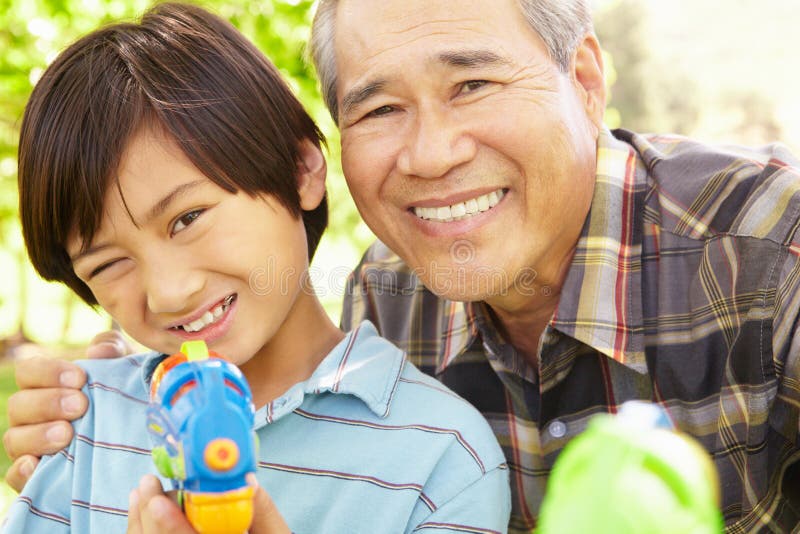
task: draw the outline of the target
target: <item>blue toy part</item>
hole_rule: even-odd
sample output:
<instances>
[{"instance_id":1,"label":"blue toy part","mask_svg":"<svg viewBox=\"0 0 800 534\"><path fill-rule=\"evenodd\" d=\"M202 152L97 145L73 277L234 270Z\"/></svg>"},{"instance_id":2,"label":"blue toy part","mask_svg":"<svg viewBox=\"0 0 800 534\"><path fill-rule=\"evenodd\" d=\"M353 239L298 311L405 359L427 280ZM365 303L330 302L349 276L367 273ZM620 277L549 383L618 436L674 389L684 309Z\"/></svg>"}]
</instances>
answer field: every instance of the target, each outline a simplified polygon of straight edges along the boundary
<instances>
[{"instance_id":1,"label":"blue toy part","mask_svg":"<svg viewBox=\"0 0 800 534\"><path fill-rule=\"evenodd\" d=\"M254 408L250 389L242 373L235 365L208 351L204 342L185 343L178 353L164 360L154 372L150 404L147 414L148 430L152 438L154 463L162 475L172 480L176 488L186 493L186 502L202 503L193 514L198 517L223 515L232 508L225 501L238 501L238 508L251 497L245 476L256 469L254 421ZM230 532L224 529L209 528L204 530L195 523L195 528L202 532ZM192 521L193 517L187 507L187 515Z\"/></svg>"}]
</instances>

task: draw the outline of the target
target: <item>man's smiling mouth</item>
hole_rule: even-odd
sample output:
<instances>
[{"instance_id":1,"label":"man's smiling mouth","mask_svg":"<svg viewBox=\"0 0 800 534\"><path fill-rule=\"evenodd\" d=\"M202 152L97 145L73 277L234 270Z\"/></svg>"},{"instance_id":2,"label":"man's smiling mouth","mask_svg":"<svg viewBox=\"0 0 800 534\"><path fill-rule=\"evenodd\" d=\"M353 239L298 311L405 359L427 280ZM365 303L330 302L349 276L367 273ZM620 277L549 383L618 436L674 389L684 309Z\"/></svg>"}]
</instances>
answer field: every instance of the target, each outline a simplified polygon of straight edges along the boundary
<instances>
[{"instance_id":1,"label":"man's smiling mouth","mask_svg":"<svg viewBox=\"0 0 800 534\"><path fill-rule=\"evenodd\" d=\"M437 207L414 207L413 211L416 216L422 219L437 222L444 222L459 221L489 210L498 204L506 193L505 189L501 189L461 202L447 206Z\"/></svg>"}]
</instances>

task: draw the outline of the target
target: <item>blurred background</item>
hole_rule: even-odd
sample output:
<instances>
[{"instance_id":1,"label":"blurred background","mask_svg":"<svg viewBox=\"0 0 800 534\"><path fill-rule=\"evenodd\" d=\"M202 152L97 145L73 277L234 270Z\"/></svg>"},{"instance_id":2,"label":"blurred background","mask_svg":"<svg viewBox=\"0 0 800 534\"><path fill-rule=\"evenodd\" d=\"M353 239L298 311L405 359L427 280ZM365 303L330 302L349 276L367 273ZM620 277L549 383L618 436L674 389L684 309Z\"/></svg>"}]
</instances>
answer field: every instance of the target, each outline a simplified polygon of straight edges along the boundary
<instances>
[{"instance_id":1,"label":"blurred background","mask_svg":"<svg viewBox=\"0 0 800 534\"><path fill-rule=\"evenodd\" d=\"M681 133L712 142L758 144L779 140L800 153L800 72L791 40L800 25L800 14L794 0L594 0L595 26L605 51L611 97L605 123L640 131ZM17 217L16 150L20 121L27 98L43 70L68 43L101 24L138 15L152 3L148 0L0 0L0 412L0 435L7 424L5 410L7 397L14 391L13 362L35 355L78 357L92 336L112 326L107 316L88 307L61 286L41 280L29 266ZM201 3L232 22L276 63L329 138L329 198L332 208L331 223L313 262L311 277L330 315L337 320L346 277L372 238L349 198L339 165L338 134L321 100L312 69L304 62L304 48L315 3L310 0L209 0ZM15 494L0 481L0 519ZM0 450L0 474L11 464Z\"/></svg>"}]
</instances>

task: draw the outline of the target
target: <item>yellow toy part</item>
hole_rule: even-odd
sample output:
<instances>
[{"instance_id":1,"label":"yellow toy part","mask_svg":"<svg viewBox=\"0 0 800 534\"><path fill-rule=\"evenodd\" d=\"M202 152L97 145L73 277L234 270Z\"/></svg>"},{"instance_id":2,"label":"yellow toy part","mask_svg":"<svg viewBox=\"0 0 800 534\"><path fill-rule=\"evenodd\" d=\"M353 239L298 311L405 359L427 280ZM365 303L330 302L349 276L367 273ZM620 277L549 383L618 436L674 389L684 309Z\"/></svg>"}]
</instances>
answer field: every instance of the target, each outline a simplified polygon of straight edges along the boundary
<instances>
[{"instance_id":1,"label":"yellow toy part","mask_svg":"<svg viewBox=\"0 0 800 534\"><path fill-rule=\"evenodd\" d=\"M186 515L193 527L201 534L245 534L253 519L253 488L248 486L243 488L223 493L198 493L186 492L184 496L184 507Z\"/></svg>"}]
</instances>

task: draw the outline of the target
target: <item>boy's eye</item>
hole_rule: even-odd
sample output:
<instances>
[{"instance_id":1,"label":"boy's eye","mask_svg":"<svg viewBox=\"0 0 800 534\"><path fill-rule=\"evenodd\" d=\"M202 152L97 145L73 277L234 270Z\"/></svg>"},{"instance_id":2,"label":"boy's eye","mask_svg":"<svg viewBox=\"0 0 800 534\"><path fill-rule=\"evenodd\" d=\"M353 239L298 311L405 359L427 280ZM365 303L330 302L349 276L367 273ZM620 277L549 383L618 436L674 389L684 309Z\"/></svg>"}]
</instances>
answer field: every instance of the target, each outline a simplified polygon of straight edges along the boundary
<instances>
[{"instance_id":1,"label":"boy's eye","mask_svg":"<svg viewBox=\"0 0 800 534\"><path fill-rule=\"evenodd\" d=\"M183 230L190 225L201 215L204 210L199 209L188 212L176 219L171 229L170 235L174 235Z\"/></svg>"},{"instance_id":2,"label":"boy's eye","mask_svg":"<svg viewBox=\"0 0 800 534\"><path fill-rule=\"evenodd\" d=\"M89 273L88 280L90 280L94 277L98 275L116 263L119 260L113 260L102 264L94 269Z\"/></svg>"}]
</instances>

